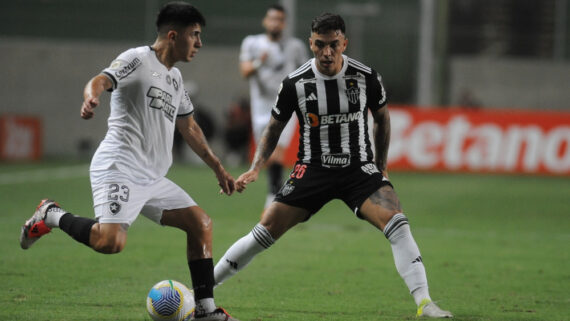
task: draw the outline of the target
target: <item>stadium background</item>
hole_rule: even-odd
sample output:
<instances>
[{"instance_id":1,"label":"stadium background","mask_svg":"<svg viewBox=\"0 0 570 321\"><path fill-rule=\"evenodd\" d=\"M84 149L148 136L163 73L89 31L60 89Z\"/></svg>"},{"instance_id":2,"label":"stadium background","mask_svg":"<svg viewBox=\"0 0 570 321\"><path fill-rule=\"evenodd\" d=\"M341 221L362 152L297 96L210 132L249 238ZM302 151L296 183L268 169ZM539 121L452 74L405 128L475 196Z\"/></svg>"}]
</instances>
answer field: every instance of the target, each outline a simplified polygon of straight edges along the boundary
<instances>
[{"instance_id":1,"label":"stadium background","mask_svg":"<svg viewBox=\"0 0 570 321\"><path fill-rule=\"evenodd\" d=\"M570 242L570 201L570 148L569 91L570 77L569 0L484 0L282 1L294 9L293 34L306 39L310 19L324 10L342 11L348 23L349 54L377 68L384 77L392 105L411 105L406 109L391 108L393 124L409 118L421 122L404 145L396 140L402 135L395 127L391 151L410 156L404 163L417 160L419 155L449 157L422 138L453 129L462 136L461 123L481 134L507 130L494 120L507 121L527 115L519 127L534 128L533 122L546 117L557 126L559 153L555 161L564 171L554 175L481 175L470 173L443 173L439 162L425 172L390 171L391 175L425 259L432 297L463 321L568 321ZM95 119L86 122L78 117L84 83L125 49L154 41L154 14L163 1L150 0L0 0L0 74L0 152L7 128L11 131L12 147L25 155L27 142L36 138L41 147L40 162L27 162L25 157L5 161L0 153L0 203L3 207L0 228L0 320L36 321L41 320L150 320L143 303L151 285L167 277L189 284L183 232L160 227L146 219L139 219L129 231L129 244L121 254L104 257L69 239L65 233L56 230L28 251L19 250L17 241L22 223L45 196L59 201L68 211L91 218L92 203L87 164L95 147L105 134L109 95L105 94ZM309 222L292 230L253 264L216 290L216 301L241 320L380 320L395 321L415 319L413 301L394 268L389 242L376 229L354 218L341 201L333 201ZM237 72L239 41L247 34L261 32L260 19L270 1L195 0L209 22L204 31L204 47L192 63L179 65L186 80L192 80L199 90L192 95L198 109L206 109L214 118L218 131L212 142L218 154L226 153L221 133L230 105L247 94L247 84ZM221 196L210 169L178 162L167 175L189 192L214 220L214 260L219 259L227 248L257 222L265 196L265 174L243 194ZM371 15L356 20L346 16L354 7ZM476 144L463 155L465 160L479 157ZM25 131L37 125L33 120L42 122L36 137ZM228 169L236 178L246 165ZM499 144L498 153L507 155L510 149Z\"/></svg>"},{"instance_id":2,"label":"stadium background","mask_svg":"<svg viewBox=\"0 0 570 321\"><path fill-rule=\"evenodd\" d=\"M346 19L349 44L348 54L374 67L383 75L391 104L411 104L421 106L453 106L471 104L487 109L507 109L568 110L570 74L570 26L568 19L570 8L567 0L487 1L464 0L442 1L337 1L301 1L287 0L282 2L292 12L289 32L303 39L307 38L311 18L324 11L341 12ZM42 158L64 157L69 159L88 158L105 133L108 95L103 95L103 102L94 121L82 121L78 116L84 84L124 50L137 45L151 44L155 37L154 14L165 1L24 0L0 2L0 58L3 62L0 115L34 116L41 121L40 145ZM238 75L238 46L245 35L262 32L260 20L270 2L265 0L243 1L198 1L193 1L203 12L208 21L203 35L204 47L192 63L178 65L191 88L194 103L212 117L217 131L211 142L218 153L224 153L221 131L226 120L229 105L247 95L247 83Z\"/></svg>"}]
</instances>

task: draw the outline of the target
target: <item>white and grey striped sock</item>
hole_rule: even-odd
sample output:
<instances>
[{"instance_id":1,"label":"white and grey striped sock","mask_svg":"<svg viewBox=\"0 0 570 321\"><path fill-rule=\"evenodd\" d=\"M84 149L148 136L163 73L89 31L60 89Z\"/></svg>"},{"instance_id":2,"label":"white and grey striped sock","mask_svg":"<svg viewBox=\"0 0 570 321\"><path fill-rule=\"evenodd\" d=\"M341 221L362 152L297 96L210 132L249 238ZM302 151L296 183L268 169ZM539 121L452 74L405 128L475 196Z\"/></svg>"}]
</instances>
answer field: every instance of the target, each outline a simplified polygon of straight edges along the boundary
<instances>
[{"instance_id":1,"label":"white and grey striped sock","mask_svg":"<svg viewBox=\"0 0 570 321\"><path fill-rule=\"evenodd\" d=\"M214 269L214 274L215 284L219 285L245 267L251 262L255 256L271 246L275 241L267 229L262 224L257 224L252 230L252 231L234 243L226 252L216 265Z\"/></svg>"}]
</instances>

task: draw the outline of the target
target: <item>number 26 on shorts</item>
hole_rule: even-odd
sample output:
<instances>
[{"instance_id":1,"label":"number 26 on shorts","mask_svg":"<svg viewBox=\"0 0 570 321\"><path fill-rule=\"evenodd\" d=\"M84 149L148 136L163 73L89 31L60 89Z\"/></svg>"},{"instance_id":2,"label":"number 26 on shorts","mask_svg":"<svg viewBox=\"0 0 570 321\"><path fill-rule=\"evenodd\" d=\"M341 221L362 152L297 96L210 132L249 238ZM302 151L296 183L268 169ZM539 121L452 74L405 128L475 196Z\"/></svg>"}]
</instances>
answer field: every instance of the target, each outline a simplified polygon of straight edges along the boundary
<instances>
[{"instance_id":1,"label":"number 26 on shorts","mask_svg":"<svg viewBox=\"0 0 570 321\"><path fill-rule=\"evenodd\" d=\"M293 171L290 176L291 178L295 178L300 179L304 176L307 166L308 165L302 164L296 164L296 165Z\"/></svg>"}]
</instances>

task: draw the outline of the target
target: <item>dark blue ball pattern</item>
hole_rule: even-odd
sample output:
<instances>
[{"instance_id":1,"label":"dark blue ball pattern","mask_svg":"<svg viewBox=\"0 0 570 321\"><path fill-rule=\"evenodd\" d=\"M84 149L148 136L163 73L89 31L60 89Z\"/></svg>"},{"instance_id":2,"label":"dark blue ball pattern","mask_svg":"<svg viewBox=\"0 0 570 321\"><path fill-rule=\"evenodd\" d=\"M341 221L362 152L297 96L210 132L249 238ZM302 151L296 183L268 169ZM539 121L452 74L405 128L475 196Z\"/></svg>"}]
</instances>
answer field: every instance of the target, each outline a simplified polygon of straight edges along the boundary
<instances>
[{"instance_id":1,"label":"dark blue ball pattern","mask_svg":"<svg viewBox=\"0 0 570 321\"><path fill-rule=\"evenodd\" d=\"M152 304L155 310L159 315L164 316L169 316L177 312L180 306L182 305L180 293L175 289L171 287L162 287L156 290L161 291L161 297L157 300L152 300Z\"/></svg>"}]
</instances>

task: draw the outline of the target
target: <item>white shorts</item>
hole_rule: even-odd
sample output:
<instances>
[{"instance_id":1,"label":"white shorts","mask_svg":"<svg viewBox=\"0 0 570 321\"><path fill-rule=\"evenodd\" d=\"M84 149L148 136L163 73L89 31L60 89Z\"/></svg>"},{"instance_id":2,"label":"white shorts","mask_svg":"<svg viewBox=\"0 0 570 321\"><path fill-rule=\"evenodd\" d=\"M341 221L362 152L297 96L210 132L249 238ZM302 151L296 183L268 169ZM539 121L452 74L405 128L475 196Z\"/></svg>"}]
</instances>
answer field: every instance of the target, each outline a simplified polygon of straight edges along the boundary
<instances>
[{"instance_id":1,"label":"white shorts","mask_svg":"<svg viewBox=\"0 0 570 321\"><path fill-rule=\"evenodd\" d=\"M144 185L136 184L130 180L120 172L107 170L105 171L95 171L90 173L93 196L95 216L100 223L117 223L130 225L135 221L140 213L160 225L163 211L172 209L185 208L197 205L195 201L181 188L167 178L161 178L152 184Z\"/></svg>"}]
</instances>

